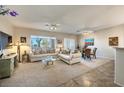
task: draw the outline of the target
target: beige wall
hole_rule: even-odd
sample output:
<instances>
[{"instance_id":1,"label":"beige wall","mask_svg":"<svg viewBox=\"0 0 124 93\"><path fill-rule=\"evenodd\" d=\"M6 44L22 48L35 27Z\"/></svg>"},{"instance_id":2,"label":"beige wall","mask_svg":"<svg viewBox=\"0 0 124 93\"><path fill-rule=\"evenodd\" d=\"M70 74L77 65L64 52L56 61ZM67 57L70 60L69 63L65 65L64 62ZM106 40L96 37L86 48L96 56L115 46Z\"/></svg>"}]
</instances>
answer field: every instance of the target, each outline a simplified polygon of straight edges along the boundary
<instances>
[{"instance_id":1,"label":"beige wall","mask_svg":"<svg viewBox=\"0 0 124 93\"><path fill-rule=\"evenodd\" d=\"M11 24L8 20L7 21L5 16L0 16L0 31L1 31L7 34L12 35L13 35L13 28Z\"/></svg>"},{"instance_id":2,"label":"beige wall","mask_svg":"<svg viewBox=\"0 0 124 93\"><path fill-rule=\"evenodd\" d=\"M17 43L15 42L20 41L20 37L26 37L27 39L27 43L30 47L30 44L31 40L30 39L31 35L41 36L45 36L56 37L56 39L59 39L63 41L65 37L66 38L70 38L75 39L76 43L77 41L77 35L69 34L65 33L67 34L63 33L51 32L38 30L25 28L14 27L14 34L13 39L14 37L14 43ZM23 46L22 51L23 54L24 50L27 50L27 52L29 52L29 48L27 49L26 47L24 48Z\"/></svg>"},{"instance_id":3,"label":"beige wall","mask_svg":"<svg viewBox=\"0 0 124 93\"><path fill-rule=\"evenodd\" d=\"M85 36L80 35L80 43L82 47L84 44L85 43L83 43L86 38L94 38L95 42L94 40L94 46L98 48L97 52L97 56L107 58L114 59L115 51L115 49L113 47L109 46L108 38L110 37L114 37L118 36L119 38L119 46L124 46L124 25L120 25L115 27L105 29L103 30L97 31L92 34Z\"/></svg>"},{"instance_id":4,"label":"beige wall","mask_svg":"<svg viewBox=\"0 0 124 93\"><path fill-rule=\"evenodd\" d=\"M124 25L121 25L110 28L105 29L95 32L95 33L88 36L77 35L61 33L54 32L50 32L38 30L24 28L14 27L13 29L13 27L9 21L8 20L7 21L5 16L0 16L0 31L1 31L10 35L13 35L13 43L19 41L20 37L22 36L27 37L28 44L30 47L30 39L31 35L44 36L56 37L58 39L64 40L64 38L72 38L76 40L82 48L83 44L84 46L83 42L84 44L84 39L87 38L94 38L95 40L95 45L98 49L97 54L97 56L102 57L113 59L114 59L114 49L108 45L108 38L111 37L118 36L119 38L119 46L123 46L124 48ZM28 50L29 52L29 47L27 48L28 47L23 47L22 52L25 50Z\"/></svg>"}]
</instances>

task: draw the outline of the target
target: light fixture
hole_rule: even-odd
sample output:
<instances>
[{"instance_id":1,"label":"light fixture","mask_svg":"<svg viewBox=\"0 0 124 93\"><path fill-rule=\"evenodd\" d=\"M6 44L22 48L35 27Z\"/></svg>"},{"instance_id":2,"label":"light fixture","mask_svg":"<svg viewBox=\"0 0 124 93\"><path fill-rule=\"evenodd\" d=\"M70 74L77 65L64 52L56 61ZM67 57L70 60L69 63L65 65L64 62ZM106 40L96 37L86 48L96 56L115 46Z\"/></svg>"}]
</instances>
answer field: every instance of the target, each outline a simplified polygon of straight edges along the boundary
<instances>
[{"instance_id":1,"label":"light fixture","mask_svg":"<svg viewBox=\"0 0 124 93\"><path fill-rule=\"evenodd\" d=\"M54 31L58 28L56 26L52 25L50 28L51 31Z\"/></svg>"},{"instance_id":2,"label":"light fixture","mask_svg":"<svg viewBox=\"0 0 124 93\"><path fill-rule=\"evenodd\" d=\"M56 23L49 24L51 23L46 23L45 25L50 31L54 31L58 29L57 28L61 25L59 24L54 24Z\"/></svg>"},{"instance_id":3,"label":"light fixture","mask_svg":"<svg viewBox=\"0 0 124 93\"><path fill-rule=\"evenodd\" d=\"M58 44L57 47L59 48L59 52L61 52L63 47L63 45L62 44Z\"/></svg>"},{"instance_id":4,"label":"light fixture","mask_svg":"<svg viewBox=\"0 0 124 93\"><path fill-rule=\"evenodd\" d=\"M24 44L19 42L18 40L14 45L15 46L17 46L18 60L20 63L21 61L21 50L24 49L24 46L28 46L25 42Z\"/></svg>"},{"instance_id":5,"label":"light fixture","mask_svg":"<svg viewBox=\"0 0 124 93\"><path fill-rule=\"evenodd\" d=\"M86 31L82 31L83 36L84 35L88 35L93 33L95 31L89 30L84 30Z\"/></svg>"}]
</instances>

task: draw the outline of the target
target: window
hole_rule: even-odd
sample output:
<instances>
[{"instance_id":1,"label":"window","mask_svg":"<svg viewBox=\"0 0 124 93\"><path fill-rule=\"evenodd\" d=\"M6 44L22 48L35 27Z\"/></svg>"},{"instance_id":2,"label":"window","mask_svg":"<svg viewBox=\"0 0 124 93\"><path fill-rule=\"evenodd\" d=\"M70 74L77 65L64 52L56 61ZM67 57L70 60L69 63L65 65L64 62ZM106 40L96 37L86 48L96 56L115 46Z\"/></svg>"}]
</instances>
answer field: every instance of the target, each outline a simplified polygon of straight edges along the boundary
<instances>
[{"instance_id":1,"label":"window","mask_svg":"<svg viewBox=\"0 0 124 93\"><path fill-rule=\"evenodd\" d=\"M75 50L75 40L74 39L64 38L64 49L68 49Z\"/></svg>"},{"instance_id":2,"label":"window","mask_svg":"<svg viewBox=\"0 0 124 93\"><path fill-rule=\"evenodd\" d=\"M44 48L55 49L56 45L56 38L52 37L36 36L31 36L31 45L32 49L37 48L42 48L43 49Z\"/></svg>"}]
</instances>

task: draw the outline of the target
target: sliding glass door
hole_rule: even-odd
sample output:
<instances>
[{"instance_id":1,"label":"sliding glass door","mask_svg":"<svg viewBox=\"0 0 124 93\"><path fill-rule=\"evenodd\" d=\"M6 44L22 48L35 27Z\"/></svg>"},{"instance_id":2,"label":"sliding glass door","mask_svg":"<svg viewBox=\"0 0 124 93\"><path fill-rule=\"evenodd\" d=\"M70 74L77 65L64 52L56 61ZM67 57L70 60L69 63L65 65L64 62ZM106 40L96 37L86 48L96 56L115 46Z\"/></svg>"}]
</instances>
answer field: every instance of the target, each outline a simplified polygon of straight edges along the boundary
<instances>
[{"instance_id":1,"label":"sliding glass door","mask_svg":"<svg viewBox=\"0 0 124 93\"><path fill-rule=\"evenodd\" d=\"M64 49L67 50L68 49L75 50L75 40L74 39L64 38Z\"/></svg>"}]
</instances>

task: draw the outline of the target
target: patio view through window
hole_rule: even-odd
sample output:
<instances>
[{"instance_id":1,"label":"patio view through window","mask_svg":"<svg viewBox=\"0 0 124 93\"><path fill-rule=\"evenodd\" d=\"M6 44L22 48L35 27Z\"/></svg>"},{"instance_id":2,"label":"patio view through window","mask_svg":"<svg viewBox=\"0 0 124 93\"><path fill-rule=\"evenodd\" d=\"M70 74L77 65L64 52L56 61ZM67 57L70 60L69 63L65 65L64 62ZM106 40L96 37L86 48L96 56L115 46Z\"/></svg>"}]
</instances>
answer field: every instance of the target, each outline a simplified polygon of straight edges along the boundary
<instances>
[{"instance_id":1,"label":"patio view through window","mask_svg":"<svg viewBox=\"0 0 124 93\"><path fill-rule=\"evenodd\" d=\"M46 50L50 49L52 49L50 50L55 49L56 45L56 38L52 37L36 36L31 36L31 45L32 49L36 49L37 48L38 49L39 48L45 51Z\"/></svg>"}]
</instances>

